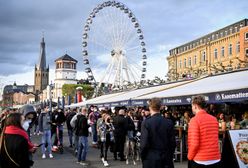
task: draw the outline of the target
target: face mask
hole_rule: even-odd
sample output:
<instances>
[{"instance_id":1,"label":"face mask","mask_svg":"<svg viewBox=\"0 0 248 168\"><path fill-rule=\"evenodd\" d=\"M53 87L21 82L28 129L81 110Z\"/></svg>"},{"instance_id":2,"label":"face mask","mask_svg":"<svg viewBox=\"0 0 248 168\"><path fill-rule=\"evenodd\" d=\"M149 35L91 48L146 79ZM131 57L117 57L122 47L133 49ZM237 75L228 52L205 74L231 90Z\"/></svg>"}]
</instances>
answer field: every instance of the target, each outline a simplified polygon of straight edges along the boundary
<instances>
[{"instance_id":1,"label":"face mask","mask_svg":"<svg viewBox=\"0 0 248 168\"><path fill-rule=\"evenodd\" d=\"M22 126L24 129L25 130L27 131L31 122L31 120L28 120L24 121L24 122Z\"/></svg>"}]
</instances>

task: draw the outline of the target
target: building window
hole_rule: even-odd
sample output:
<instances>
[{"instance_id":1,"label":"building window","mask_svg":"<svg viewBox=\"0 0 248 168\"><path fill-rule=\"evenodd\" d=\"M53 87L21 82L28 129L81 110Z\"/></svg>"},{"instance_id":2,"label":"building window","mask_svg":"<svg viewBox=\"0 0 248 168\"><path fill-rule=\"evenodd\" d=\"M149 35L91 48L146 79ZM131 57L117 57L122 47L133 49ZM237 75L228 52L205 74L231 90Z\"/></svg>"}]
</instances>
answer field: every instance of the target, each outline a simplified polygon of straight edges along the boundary
<instances>
[{"instance_id":1,"label":"building window","mask_svg":"<svg viewBox=\"0 0 248 168\"><path fill-rule=\"evenodd\" d=\"M189 57L188 62L189 67L191 67L191 57Z\"/></svg>"},{"instance_id":2,"label":"building window","mask_svg":"<svg viewBox=\"0 0 248 168\"><path fill-rule=\"evenodd\" d=\"M197 63L197 56L195 54L194 59L194 65L198 64Z\"/></svg>"},{"instance_id":3,"label":"building window","mask_svg":"<svg viewBox=\"0 0 248 168\"><path fill-rule=\"evenodd\" d=\"M187 67L187 61L185 57L184 62L184 68Z\"/></svg>"},{"instance_id":4,"label":"building window","mask_svg":"<svg viewBox=\"0 0 248 168\"><path fill-rule=\"evenodd\" d=\"M228 47L229 55L232 55L232 44L229 44L229 49Z\"/></svg>"},{"instance_id":5,"label":"building window","mask_svg":"<svg viewBox=\"0 0 248 168\"><path fill-rule=\"evenodd\" d=\"M202 54L202 62L205 62L206 60L206 54L205 50Z\"/></svg>"},{"instance_id":6,"label":"building window","mask_svg":"<svg viewBox=\"0 0 248 168\"><path fill-rule=\"evenodd\" d=\"M237 42L236 47L236 53L239 53L240 51L240 42Z\"/></svg>"},{"instance_id":7,"label":"building window","mask_svg":"<svg viewBox=\"0 0 248 168\"><path fill-rule=\"evenodd\" d=\"M179 67L181 70L182 66L182 60L180 60L179 63Z\"/></svg>"},{"instance_id":8,"label":"building window","mask_svg":"<svg viewBox=\"0 0 248 168\"><path fill-rule=\"evenodd\" d=\"M248 56L248 48L246 48L245 53L246 56Z\"/></svg>"},{"instance_id":9,"label":"building window","mask_svg":"<svg viewBox=\"0 0 248 168\"><path fill-rule=\"evenodd\" d=\"M224 57L225 55L225 51L224 47L221 47L221 56Z\"/></svg>"},{"instance_id":10,"label":"building window","mask_svg":"<svg viewBox=\"0 0 248 168\"><path fill-rule=\"evenodd\" d=\"M214 49L214 58L217 59L218 59L218 50L216 49Z\"/></svg>"},{"instance_id":11,"label":"building window","mask_svg":"<svg viewBox=\"0 0 248 168\"><path fill-rule=\"evenodd\" d=\"M239 27L235 26L235 33L238 32L238 28Z\"/></svg>"},{"instance_id":12,"label":"building window","mask_svg":"<svg viewBox=\"0 0 248 168\"><path fill-rule=\"evenodd\" d=\"M246 32L245 35L245 40L248 40L248 32Z\"/></svg>"}]
</instances>

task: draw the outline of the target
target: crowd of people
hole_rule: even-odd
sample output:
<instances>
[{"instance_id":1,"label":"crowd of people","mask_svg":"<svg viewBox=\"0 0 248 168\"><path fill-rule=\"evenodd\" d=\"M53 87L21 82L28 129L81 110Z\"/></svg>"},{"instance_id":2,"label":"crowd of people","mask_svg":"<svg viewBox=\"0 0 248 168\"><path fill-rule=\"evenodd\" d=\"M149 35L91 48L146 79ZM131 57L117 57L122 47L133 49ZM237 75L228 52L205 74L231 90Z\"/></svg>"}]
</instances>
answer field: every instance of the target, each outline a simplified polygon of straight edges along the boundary
<instances>
[{"instance_id":1,"label":"crowd of people","mask_svg":"<svg viewBox=\"0 0 248 168\"><path fill-rule=\"evenodd\" d=\"M23 168L31 167L33 163L32 155L41 145L42 159L48 158L53 158L53 152L58 152L63 153L63 146L64 144L63 135L66 124L69 140L68 147L73 148L79 164L83 165L87 165L87 155L89 146L99 149L99 157L104 166L109 166L109 153L112 153L114 160L126 161L128 165L130 157L135 165L137 160L141 159L144 168L166 168L174 168L173 160L176 144L175 126L182 126L187 134L184 138L184 151L188 153L189 167L220 167L220 162L219 139L224 139L219 134L220 130L243 128L248 128L248 112L244 113L242 122L237 122L235 116L230 116L227 123L225 115L221 113L217 116L210 115L205 111L206 103L204 99L200 96L196 96L192 101L192 111L186 111L182 114L175 112L171 113L165 110L158 98L150 99L148 107L129 108L123 107L117 107L113 110L109 109L100 109L96 106L68 109L55 109L50 111L48 106L36 110L32 105L26 105L18 111L7 109L0 115L1 123L1 129L0 150L1 156L0 161L1 167L6 168L24 167ZM30 140L31 134L38 134L41 138L41 144L33 144Z\"/></svg>"}]
</instances>

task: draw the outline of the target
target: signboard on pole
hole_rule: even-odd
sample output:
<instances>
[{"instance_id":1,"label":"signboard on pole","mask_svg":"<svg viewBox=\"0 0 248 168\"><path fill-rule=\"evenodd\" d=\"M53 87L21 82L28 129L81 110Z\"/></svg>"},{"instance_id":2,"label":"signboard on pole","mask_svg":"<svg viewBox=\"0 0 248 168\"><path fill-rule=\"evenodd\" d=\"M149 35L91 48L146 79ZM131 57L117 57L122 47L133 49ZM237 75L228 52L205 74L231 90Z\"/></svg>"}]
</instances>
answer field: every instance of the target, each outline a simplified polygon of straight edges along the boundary
<instances>
[{"instance_id":1,"label":"signboard on pole","mask_svg":"<svg viewBox=\"0 0 248 168\"><path fill-rule=\"evenodd\" d=\"M226 166L230 166L234 168L248 168L248 129L244 129L240 130L232 130L228 131L227 138L226 136L225 141L223 147L222 156L224 167ZM231 163L230 160L232 159L236 160Z\"/></svg>"}]
</instances>

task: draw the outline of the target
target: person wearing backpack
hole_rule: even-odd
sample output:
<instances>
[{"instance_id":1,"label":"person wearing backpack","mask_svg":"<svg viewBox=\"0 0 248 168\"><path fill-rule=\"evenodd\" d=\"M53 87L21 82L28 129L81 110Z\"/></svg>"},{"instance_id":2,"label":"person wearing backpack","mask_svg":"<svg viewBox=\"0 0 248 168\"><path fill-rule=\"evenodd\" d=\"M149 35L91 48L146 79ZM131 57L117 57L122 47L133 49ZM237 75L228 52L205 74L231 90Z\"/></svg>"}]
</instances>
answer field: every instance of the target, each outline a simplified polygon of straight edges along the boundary
<instances>
[{"instance_id":1,"label":"person wearing backpack","mask_svg":"<svg viewBox=\"0 0 248 168\"><path fill-rule=\"evenodd\" d=\"M77 155L78 163L84 166L87 166L86 158L88 150L88 142L89 130L88 132L89 125L87 121L87 116L86 118L87 110L86 108L82 108L82 115L79 115L77 119L77 121L75 127L76 128L75 133L79 136L78 151Z\"/></svg>"},{"instance_id":2,"label":"person wearing backpack","mask_svg":"<svg viewBox=\"0 0 248 168\"><path fill-rule=\"evenodd\" d=\"M68 133L69 141L70 144L69 147L73 147L73 128L70 123L72 119L76 114L76 111L74 110L72 111L71 112L69 108L67 115L66 116L66 121Z\"/></svg>"}]
</instances>

